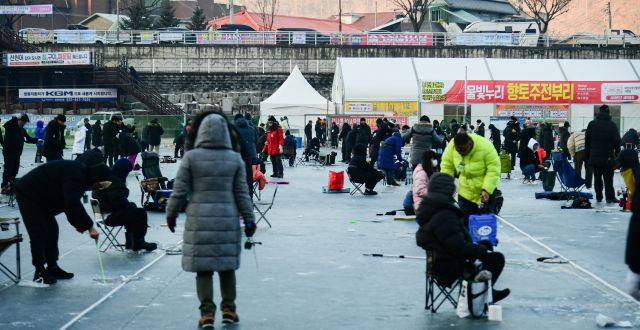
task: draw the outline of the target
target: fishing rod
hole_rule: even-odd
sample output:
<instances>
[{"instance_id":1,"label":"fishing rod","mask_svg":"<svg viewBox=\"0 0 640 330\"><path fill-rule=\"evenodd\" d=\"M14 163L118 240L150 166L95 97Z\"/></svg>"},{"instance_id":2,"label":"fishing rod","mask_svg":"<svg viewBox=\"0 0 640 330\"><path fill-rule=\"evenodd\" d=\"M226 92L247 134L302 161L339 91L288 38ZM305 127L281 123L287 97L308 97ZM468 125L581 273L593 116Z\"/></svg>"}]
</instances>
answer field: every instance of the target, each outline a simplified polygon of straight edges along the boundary
<instances>
[{"instance_id":1,"label":"fishing rod","mask_svg":"<svg viewBox=\"0 0 640 330\"><path fill-rule=\"evenodd\" d=\"M410 259L422 260L426 260L426 257L411 256L399 255L379 254L374 254L376 253L372 254L363 254L363 256L375 257L388 258Z\"/></svg>"}]
</instances>

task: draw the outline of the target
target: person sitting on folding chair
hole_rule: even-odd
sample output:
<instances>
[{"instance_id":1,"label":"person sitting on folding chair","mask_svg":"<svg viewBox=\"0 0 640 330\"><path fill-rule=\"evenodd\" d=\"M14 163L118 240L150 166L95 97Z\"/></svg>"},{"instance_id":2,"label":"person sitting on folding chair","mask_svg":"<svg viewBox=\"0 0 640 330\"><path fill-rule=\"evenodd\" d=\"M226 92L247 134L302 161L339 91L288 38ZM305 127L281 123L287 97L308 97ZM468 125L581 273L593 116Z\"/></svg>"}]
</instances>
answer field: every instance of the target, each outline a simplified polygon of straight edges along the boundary
<instances>
[{"instance_id":1,"label":"person sitting on folding chair","mask_svg":"<svg viewBox=\"0 0 640 330\"><path fill-rule=\"evenodd\" d=\"M308 163L310 157L313 157L313 159L318 160L318 159L320 152L321 143L319 138L315 137L316 138L312 138L311 143L307 144L307 146L304 152L305 159Z\"/></svg>"},{"instance_id":2,"label":"person sitting on folding chair","mask_svg":"<svg viewBox=\"0 0 640 330\"><path fill-rule=\"evenodd\" d=\"M363 144L355 144L353 151L353 155L350 161L347 171L352 181L358 183L364 183L366 189L363 195L377 195L377 193L373 190L378 182L382 180L384 176L381 172L377 170L366 160L367 146Z\"/></svg>"},{"instance_id":3,"label":"person sitting on folding chair","mask_svg":"<svg viewBox=\"0 0 640 330\"><path fill-rule=\"evenodd\" d=\"M487 241L482 241L477 244L473 244L469 231L463 225L465 216L457 205L453 196L456 190L453 177L444 173L434 173L429 181L428 193L417 213L417 220L420 226L416 234L417 245L428 251L434 252L434 266L433 271L440 284L446 287L450 287L458 279L463 276L468 265L472 265L476 259L482 261L482 269L492 272L492 282L494 286L505 265L504 256L498 252L492 252L493 246ZM494 303L506 298L510 293L510 289L498 290L493 289L493 295Z\"/></svg>"},{"instance_id":4,"label":"person sitting on folding chair","mask_svg":"<svg viewBox=\"0 0 640 330\"><path fill-rule=\"evenodd\" d=\"M101 212L110 215L104 220L104 224L108 226L124 226L126 231L125 234L126 239L125 248L135 251L143 250L152 251L157 248L157 244L146 242L144 238L147 232L147 214L145 210L136 206L136 204L128 201L129 191L126 185L126 179L133 167L129 160L123 158L116 161L112 169L111 185L105 189L93 191L92 197L99 201Z\"/></svg>"},{"instance_id":5,"label":"person sitting on folding chair","mask_svg":"<svg viewBox=\"0 0 640 330\"><path fill-rule=\"evenodd\" d=\"M80 233L88 231L91 238L97 240L99 235L94 226L91 218L87 213L80 199L87 189L107 185L110 177L110 169L104 164L88 167L80 162L68 160L61 160L41 165L32 170L17 181L15 189L19 209L26 228L29 234L32 258L32 263L35 267L34 281L52 285L59 279L70 279L75 275L62 270L58 265L58 226L55 216L64 212L68 221Z\"/></svg>"}]
</instances>

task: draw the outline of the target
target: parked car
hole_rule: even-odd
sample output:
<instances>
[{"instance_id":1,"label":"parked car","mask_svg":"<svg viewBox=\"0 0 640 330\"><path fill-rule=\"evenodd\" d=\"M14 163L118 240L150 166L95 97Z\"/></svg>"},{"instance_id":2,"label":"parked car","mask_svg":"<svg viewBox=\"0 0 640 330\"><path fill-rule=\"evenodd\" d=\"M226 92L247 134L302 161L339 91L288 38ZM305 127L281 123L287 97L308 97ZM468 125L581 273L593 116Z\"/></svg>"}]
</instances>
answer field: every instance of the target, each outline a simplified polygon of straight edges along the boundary
<instances>
[{"instance_id":1,"label":"parked car","mask_svg":"<svg viewBox=\"0 0 640 330\"><path fill-rule=\"evenodd\" d=\"M315 30L307 28L281 28L277 29L276 40L277 44L305 44L309 45L320 44L330 44L330 37L319 32Z\"/></svg>"},{"instance_id":2,"label":"parked car","mask_svg":"<svg viewBox=\"0 0 640 330\"><path fill-rule=\"evenodd\" d=\"M630 30L618 29L606 29L603 36L591 33L581 33L575 34L563 41L566 44L577 46L602 46L613 45L636 46L640 46L640 37Z\"/></svg>"},{"instance_id":3,"label":"parked car","mask_svg":"<svg viewBox=\"0 0 640 330\"><path fill-rule=\"evenodd\" d=\"M240 24L225 24L220 26L217 30L217 31L226 32L257 32L251 26Z\"/></svg>"},{"instance_id":4,"label":"parked car","mask_svg":"<svg viewBox=\"0 0 640 330\"><path fill-rule=\"evenodd\" d=\"M158 28L158 41L161 43L178 43L193 44L197 43L197 39L196 34L192 32L189 29L181 27L169 27L165 28Z\"/></svg>"},{"instance_id":5,"label":"parked car","mask_svg":"<svg viewBox=\"0 0 640 330\"><path fill-rule=\"evenodd\" d=\"M50 44L55 41L54 36L52 32L48 30L39 28L26 28L19 30L18 35L24 40L30 43L37 44Z\"/></svg>"}]
</instances>

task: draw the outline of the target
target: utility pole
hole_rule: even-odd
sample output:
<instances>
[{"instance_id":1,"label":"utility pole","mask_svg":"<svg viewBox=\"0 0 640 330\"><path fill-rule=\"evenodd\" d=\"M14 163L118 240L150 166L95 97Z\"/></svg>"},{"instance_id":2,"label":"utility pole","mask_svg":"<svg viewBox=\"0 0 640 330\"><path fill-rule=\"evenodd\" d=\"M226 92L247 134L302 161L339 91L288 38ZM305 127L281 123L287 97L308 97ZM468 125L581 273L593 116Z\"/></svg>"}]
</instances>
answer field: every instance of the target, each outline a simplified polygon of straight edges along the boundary
<instances>
[{"instance_id":1,"label":"utility pole","mask_svg":"<svg viewBox=\"0 0 640 330\"><path fill-rule=\"evenodd\" d=\"M234 7L233 0L229 0L229 9L230 15L229 13L230 20L230 24L234 24Z\"/></svg>"},{"instance_id":2,"label":"utility pole","mask_svg":"<svg viewBox=\"0 0 640 330\"><path fill-rule=\"evenodd\" d=\"M342 33L342 13L341 0L339 0L339 32Z\"/></svg>"},{"instance_id":3,"label":"utility pole","mask_svg":"<svg viewBox=\"0 0 640 330\"><path fill-rule=\"evenodd\" d=\"M611 1L608 1L608 10L607 8L608 14L608 23L609 29L612 29L612 14L611 5Z\"/></svg>"},{"instance_id":4,"label":"utility pole","mask_svg":"<svg viewBox=\"0 0 640 330\"><path fill-rule=\"evenodd\" d=\"M375 1L375 11L374 22L374 26L377 27L378 25L378 10L377 1Z\"/></svg>"},{"instance_id":5,"label":"utility pole","mask_svg":"<svg viewBox=\"0 0 640 330\"><path fill-rule=\"evenodd\" d=\"M117 41L119 44L120 28L120 13L119 4L120 0L116 0L116 7L117 17L116 21L117 27Z\"/></svg>"}]
</instances>

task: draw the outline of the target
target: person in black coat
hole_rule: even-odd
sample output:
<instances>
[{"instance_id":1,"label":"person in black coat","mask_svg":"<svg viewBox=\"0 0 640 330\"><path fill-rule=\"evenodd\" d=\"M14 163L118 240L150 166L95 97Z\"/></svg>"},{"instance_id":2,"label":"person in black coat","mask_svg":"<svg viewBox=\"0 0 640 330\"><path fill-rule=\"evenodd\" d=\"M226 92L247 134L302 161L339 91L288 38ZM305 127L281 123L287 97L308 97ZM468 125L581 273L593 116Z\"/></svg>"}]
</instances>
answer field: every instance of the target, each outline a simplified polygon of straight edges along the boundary
<instances>
[{"instance_id":1,"label":"person in black coat","mask_svg":"<svg viewBox=\"0 0 640 330\"><path fill-rule=\"evenodd\" d=\"M242 149L245 150L246 156L245 164L246 176L248 178L247 182L249 189L250 197L253 193L253 165L258 164L258 160L256 148L257 138L257 132L250 122L246 120L244 116L240 114L236 114L235 119L234 126L239 138L239 141L242 145Z\"/></svg>"},{"instance_id":2,"label":"person in black coat","mask_svg":"<svg viewBox=\"0 0 640 330\"><path fill-rule=\"evenodd\" d=\"M563 126L558 128L558 133L560 137L560 140L558 146L562 151L565 156L569 159L571 159L571 156L568 150L568 140L571 134L569 130L570 128L570 123L566 120L563 125Z\"/></svg>"},{"instance_id":3,"label":"person in black coat","mask_svg":"<svg viewBox=\"0 0 640 330\"><path fill-rule=\"evenodd\" d=\"M499 130L492 124L491 123L488 127L490 131L490 139L492 143L498 154L500 154L501 148L501 134Z\"/></svg>"},{"instance_id":4,"label":"person in black coat","mask_svg":"<svg viewBox=\"0 0 640 330\"><path fill-rule=\"evenodd\" d=\"M349 163L349 166L347 172L350 178L353 182L365 184L365 195L377 195L377 193L373 190L378 182L380 182L384 177L382 173L374 168L371 164L366 161L367 156L366 152L367 146L363 144L356 144L353 149L353 155Z\"/></svg>"},{"instance_id":5,"label":"person in black coat","mask_svg":"<svg viewBox=\"0 0 640 330\"><path fill-rule=\"evenodd\" d=\"M526 125L524 129L520 132L519 137L519 144L518 153L521 154L528 149L528 144L530 139L535 138L536 134L535 133L535 127L534 127L530 125ZM539 147L541 147L540 144Z\"/></svg>"},{"instance_id":6,"label":"person in black coat","mask_svg":"<svg viewBox=\"0 0 640 330\"><path fill-rule=\"evenodd\" d=\"M47 162L63 159L63 151L66 146L65 138L64 136L66 117L65 115L57 115L54 120L51 120L48 124L46 129L45 138L42 154L47 158Z\"/></svg>"},{"instance_id":7,"label":"person in black coat","mask_svg":"<svg viewBox=\"0 0 640 330\"><path fill-rule=\"evenodd\" d=\"M159 154L162 134L164 134L164 130L160 124L159 125L158 119L152 119L147 127L147 140L149 144L149 148L150 152L154 152Z\"/></svg>"},{"instance_id":8,"label":"person in black coat","mask_svg":"<svg viewBox=\"0 0 640 330\"><path fill-rule=\"evenodd\" d=\"M624 134L621 140L621 147L626 148L628 144L632 146L630 147L636 149L640 147L640 140L638 134L638 133L635 129L631 128Z\"/></svg>"},{"instance_id":9,"label":"person in black coat","mask_svg":"<svg viewBox=\"0 0 640 330\"><path fill-rule=\"evenodd\" d=\"M13 118L4 124L5 133L4 138L3 148L4 168L1 187L2 187L2 193L7 194L18 173L20 164L20 158L23 151L24 143L36 144L38 140L28 135L23 126L30 121L26 114L23 114Z\"/></svg>"},{"instance_id":10,"label":"person in black coat","mask_svg":"<svg viewBox=\"0 0 640 330\"><path fill-rule=\"evenodd\" d=\"M331 139L331 147L333 148L337 148L338 146L338 136L340 132L340 129L335 122L333 122L331 128L331 135L330 133Z\"/></svg>"},{"instance_id":11,"label":"person in black coat","mask_svg":"<svg viewBox=\"0 0 640 330\"><path fill-rule=\"evenodd\" d=\"M283 147L283 154L286 159L288 159L289 165L291 167L293 167L295 163L297 144L295 136L291 135L290 131L286 129L285 136Z\"/></svg>"},{"instance_id":12,"label":"person in black coat","mask_svg":"<svg viewBox=\"0 0 640 330\"><path fill-rule=\"evenodd\" d=\"M595 119L589 123L585 135L585 158L593 168L594 178L594 187L596 195L596 200L600 203L603 199L603 182L604 184L605 196L607 203L617 203L613 183L615 160L620 151L621 140L618 128L612 121L609 112L609 107L606 105L602 105Z\"/></svg>"},{"instance_id":13,"label":"person in black coat","mask_svg":"<svg viewBox=\"0 0 640 330\"><path fill-rule=\"evenodd\" d=\"M91 136L91 142L93 146L94 147L98 148L103 146L102 127L101 121L99 120L98 119L92 127Z\"/></svg>"},{"instance_id":14,"label":"person in black coat","mask_svg":"<svg viewBox=\"0 0 640 330\"><path fill-rule=\"evenodd\" d=\"M518 122L516 117L512 116L505 129L503 132L503 136L505 137L504 145L504 149L511 155L511 159L512 169L515 168L516 157L518 150L518 136L520 132L520 126Z\"/></svg>"},{"instance_id":15,"label":"person in black coat","mask_svg":"<svg viewBox=\"0 0 640 330\"><path fill-rule=\"evenodd\" d=\"M370 162L372 166L377 162L381 143L391 136L392 132L389 128L389 124L381 119L379 117L376 121L377 130L372 135L370 146Z\"/></svg>"},{"instance_id":16,"label":"person in black coat","mask_svg":"<svg viewBox=\"0 0 640 330\"><path fill-rule=\"evenodd\" d=\"M110 120L110 121L104 124L102 132L103 141L105 158L107 159L109 166L113 166L113 163L119 159L120 155L120 150L119 142L116 138L122 129L122 117L117 115L113 115Z\"/></svg>"},{"instance_id":17,"label":"person in black coat","mask_svg":"<svg viewBox=\"0 0 640 330\"><path fill-rule=\"evenodd\" d=\"M628 285L628 293L637 300L640 300L640 193L636 193L640 184L640 165L637 151L633 150L622 150L619 155L621 175L629 191L632 195L631 208L632 213L629 224L626 245L625 258L625 262L628 266L629 270L626 281Z\"/></svg>"},{"instance_id":18,"label":"person in black coat","mask_svg":"<svg viewBox=\"0 0 640 330\"><path fill-rule=\"evenodd\" d=\"M91 149L92 131L93 129L89 122L89 120L90 119L86 118L84 120L84 126L86 129L86 133L85 142L84 151L87 151Z\"/></svg>"},{"instance_id":19,"label":"person in black coat","mask_svg":"<svg viewBox=\"0 0 640 330\"><path fill-rule=\"evenodd\" d=\"M366 123L366 118L361 118L359 125L354 128L354 142L350 145L354 146L357 144L363 144L368 146L372 139L372 135L370 127Z\"/></svg>"},{"instance_id":20,"label":"person in black coat","mask_svg":"<svg viewBox=\"0 0 640 330\"><path fill-rule=\"evenodd\" d=\"M477 127L475 131L475 135L476 134L480 136L485 137L485 125L481 120L477 120L476 123L477 123Z\"/></svg>"},{"instance_id":21,"label":"person in black coat","mask_svg":"<svg viewBox=\"0 0 640 330\"><path fill-rule=\"evenodd\" d=\"M69 223L80 233L87 231L92 238L97 240L99 235L93 226L93 222L82 204L81 199L86 190L108 185L110 174L109 168L104 164L88 167L81 162L68 160L60 160L41 165L32 170L17 181L15 187L16 198L22 218L29 234L32 258L32 262L36 270L34 277L34 281L52 284L59 279L69 279L73 277L73 273L67 273L57 265L58 255L58 225L54 216L64 212Z\"/></svg>"},{"instance_id":22,"label":"person in black coat","mask_svg":"<svg viewBox=\"0 0 640 330\"><path fill-rule=\"evenodd\" d=\"M101 213L110 215L103 222L108 226L124 226L126 231L125 234L126 240L125 247L134 251L144 250L149 251L155 250L158 246L154 243L149 243L145 241L145 236L147 232L147 227L148 218L145 210L136 206L136 204L128 201L129 191L126 185L126 178L133 168L132 164L126 159L120 159L114 164L110 178L111 185L103 189L97 189L92 191L92 197L100 203Z\"/></svg>"},{"instance_id":23,"label":"person in black coat","mask_svg":"<svg viewBox=\"0 0 640 330\"><path fill-rule=\"evenodd\" d=\"M416 218L420 226L416 234L416 243L422 248L433 253L433 271L441 285L450 286L459 278L473 265L475 260L481 260L483 269L492 272L492 283L494 287L505 265L505 258L500 252L494 252L491 243L484 241L474 244L471 239L468 229L463 226L463 220L464 216L454 199L455 186L453 177L445 173L434 173L429 181L428 192L418 209ZM494 303L508 297L510 289L498 290L493 289ZM470 274L473 278L476 274Z\"/></svg>"},{"instance_id":24,"label":"person in black coat","mask_svg":"<svg viewBox=\"0 0 640 330\"><path fill-rule=\"evenodd\" d=\"M347 123L345 122L343 125L338 137L338 140L343 142L342 143L341 151L342 155L342 161L343 163L347 163L350 159L350 152L351 148L349 146L349 142L347 138L348 135L351 130L351 126Z\"/></svg>"},{"instance_id":25,"label":"person in black coat","mask_svg":"<svg viewBox=\"0 0 640 330\"><path fill-rule=\"evenodd\" d=\"M551 152L555 149L555 145L554 132L553 127L551 123L542 123L542 141L541 146L545 151L547 155L547 159L551 157Z\"/></svg>"}]
</instances>

